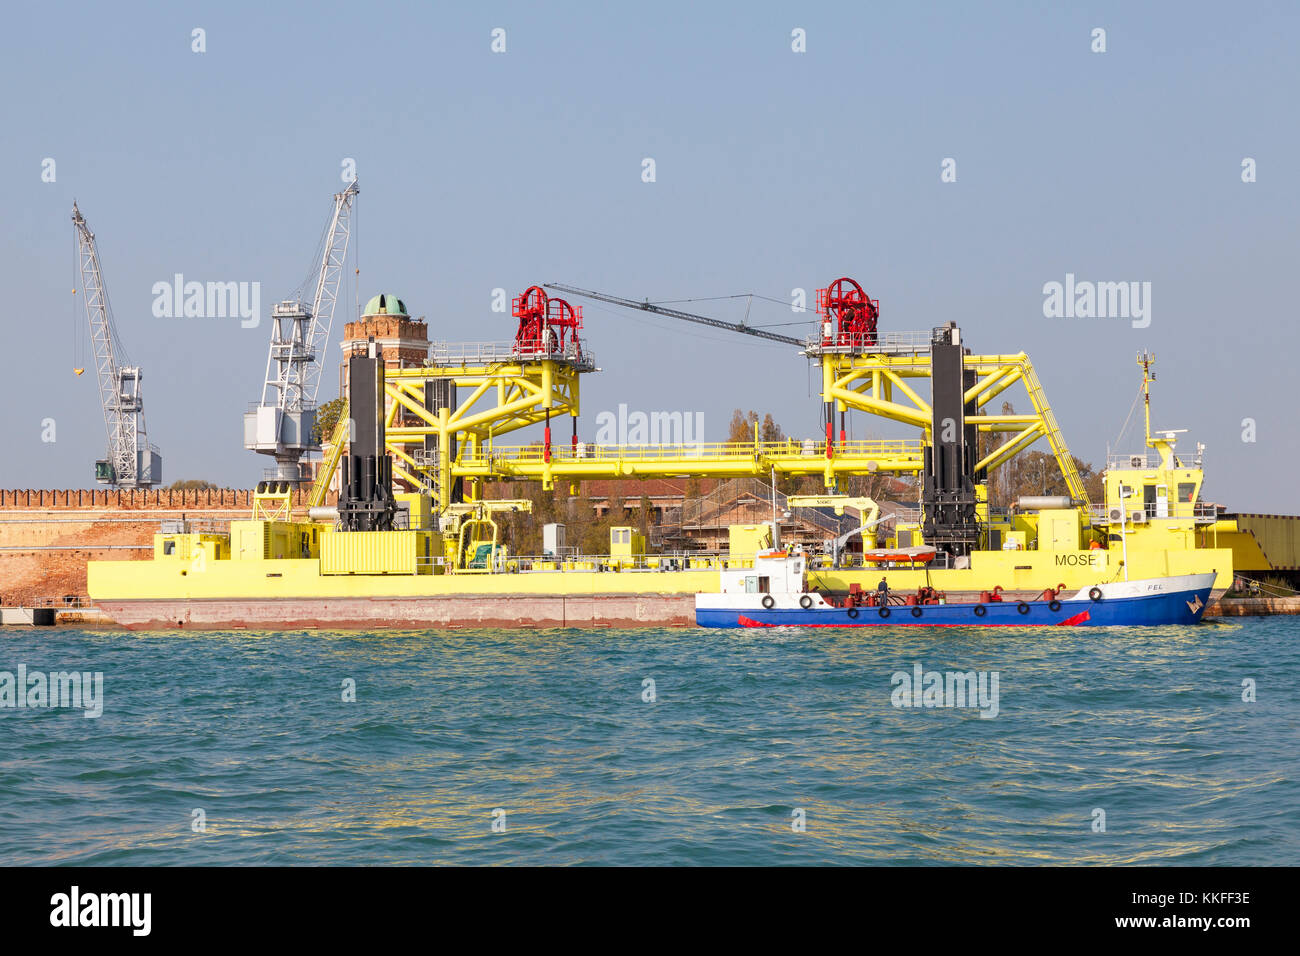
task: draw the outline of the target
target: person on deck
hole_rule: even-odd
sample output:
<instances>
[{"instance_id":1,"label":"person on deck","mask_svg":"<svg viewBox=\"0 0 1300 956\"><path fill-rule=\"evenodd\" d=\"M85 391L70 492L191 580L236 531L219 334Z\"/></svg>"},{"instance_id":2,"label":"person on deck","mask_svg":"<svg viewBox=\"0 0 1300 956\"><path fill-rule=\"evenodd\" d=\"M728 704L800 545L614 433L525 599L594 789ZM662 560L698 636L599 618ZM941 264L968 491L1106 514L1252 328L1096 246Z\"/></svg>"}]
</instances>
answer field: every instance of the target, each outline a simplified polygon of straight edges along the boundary
<instances>
[{"instance_id":1,"label":"person on deck","mask_svg":"<svg viewBox=\"0 0 1300 956\"><path fill-rule=\"evenodd\" d=\"M877 587L877 597L879 606L886 606L889 602L889 587L886 579L883 576Z\"/></svg>"}]
</instances>

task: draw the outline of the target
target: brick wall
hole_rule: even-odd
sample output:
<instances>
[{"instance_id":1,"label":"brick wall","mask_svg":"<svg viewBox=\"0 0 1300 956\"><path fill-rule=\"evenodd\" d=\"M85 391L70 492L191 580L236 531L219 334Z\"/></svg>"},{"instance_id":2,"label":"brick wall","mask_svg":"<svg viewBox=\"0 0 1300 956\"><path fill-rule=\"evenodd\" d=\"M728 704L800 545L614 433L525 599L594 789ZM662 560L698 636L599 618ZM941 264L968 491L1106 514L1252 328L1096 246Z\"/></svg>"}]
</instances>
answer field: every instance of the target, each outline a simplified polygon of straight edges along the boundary
<instances>
[{"instance_id":1,"label":"brick wall","mask_svg":"<svg viewBox=\"0 0 1300 956\"><path fill-rule=\"evenodd\" d=\"M192 490L0 489L0 604L28 604L86 594L86 563L90 560L139 560L151 557L152 539L163 519L184 517L204 522L221 531L230 519L251 517L253 492L233 489ZM300 515L305 509L310 488L296 489L292 503Z\"/></svg>"},{"instance_id":2,"label":"brick wall","mask_svg":"<svg viewBox=\"0 0 1300 956\"><path fill-rule=\"evenodd\" d=\"M149 490L53 489L0 489L0 509L76 509L143 510L172 509L251 509L253 492L249 490L226 489L188 490L155 489ZM305 507L310 488L304 486L294 491L293 504L294 508Z\"/></svg>"}]
</instances>

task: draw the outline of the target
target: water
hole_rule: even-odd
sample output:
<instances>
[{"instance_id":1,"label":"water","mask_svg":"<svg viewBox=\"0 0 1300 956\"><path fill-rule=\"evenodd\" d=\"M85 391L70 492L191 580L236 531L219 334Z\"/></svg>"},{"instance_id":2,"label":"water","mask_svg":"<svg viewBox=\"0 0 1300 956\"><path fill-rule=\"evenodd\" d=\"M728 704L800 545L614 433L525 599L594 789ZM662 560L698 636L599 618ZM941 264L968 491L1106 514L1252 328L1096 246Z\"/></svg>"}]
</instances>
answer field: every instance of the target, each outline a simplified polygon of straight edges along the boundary
<instances>
[{"instance_id":1,"label":"water","mask_svg":"<svg viewBox=\"0 0 1300 956\"><path fill-rule=\"evenodd\" d=\"M0 864L90 864L927 864L953 863L1300 864L1297 746L1300 621L1275 618L1152 630L1058 629L636 631L134 634L101 630L0 631L0 669L103 671L105 712L97 720L72 710L0 709ZM997 671L998 715L985 720L976 709L894 707L890 675L919 663L927 670ZM1257 702L1242 702L1245 678L1257 681ZM356 681L356 703L341 700L346 679ZM504 810L505 833L491 829L497 809ZM655 701L643 701L645 678L654 680ZM1097 809L1105 811L1105 832L1094 832ZM205 832L193 830L196 808L205 816ZM792 828L801 809L807 829Z\"/></svg>"}]
</instances>

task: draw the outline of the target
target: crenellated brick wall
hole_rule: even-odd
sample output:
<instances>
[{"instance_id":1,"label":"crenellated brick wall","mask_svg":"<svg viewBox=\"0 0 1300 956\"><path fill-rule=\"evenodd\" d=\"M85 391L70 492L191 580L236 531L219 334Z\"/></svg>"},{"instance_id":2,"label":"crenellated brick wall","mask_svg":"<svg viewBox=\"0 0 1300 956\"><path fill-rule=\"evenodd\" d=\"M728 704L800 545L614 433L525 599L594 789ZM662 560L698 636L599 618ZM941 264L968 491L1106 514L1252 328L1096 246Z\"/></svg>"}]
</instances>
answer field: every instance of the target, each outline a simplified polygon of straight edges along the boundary
<instances>
[{"instance_id":1,"label":"crenellated brick wall","mask_svg":"<svg viewBox=\"0 0 1300 956\"><path fill-rule=\"evenodd\" d=\"M252 517L253 491L230 489L192 490L0 489L0 602L8 605L60 601L66 596L83 597L86 592L86 563L90 560L137 560L151 557L152 539L162 520L184 516L220 530L231 519ZM304 486L294 492L292 502L297 516L304 516L310 489Z\"/></svg>"},{"instance_id":2,"label":"crenellated brick wall","mask_svg":"<svg viewBox=\"0 0 1300 956\"><path fill-rule=\"evenodd\" d=\"M83 509L134 510L179 509L251 509L253 494L251 490L227 489L189 490L154 489L146 490L56 489L0 489L0 509ZM293 504L294 508L305 507L310 489L304 486L294 491Z\"/></svg>"}]
</instances>

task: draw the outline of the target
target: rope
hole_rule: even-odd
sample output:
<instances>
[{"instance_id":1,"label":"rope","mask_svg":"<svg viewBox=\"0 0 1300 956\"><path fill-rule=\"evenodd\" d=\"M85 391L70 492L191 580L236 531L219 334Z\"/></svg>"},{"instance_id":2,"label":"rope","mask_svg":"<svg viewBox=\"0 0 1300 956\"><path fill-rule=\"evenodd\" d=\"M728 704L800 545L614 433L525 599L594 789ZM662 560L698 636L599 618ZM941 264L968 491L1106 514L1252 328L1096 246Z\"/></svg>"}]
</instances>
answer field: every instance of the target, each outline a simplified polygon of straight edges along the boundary
<instances>
[{"instance_id":1,"label":"rope","mask_svg":"<svg viewBox=\"0 0 1300 956\"><path fill-rule=\"evenodd\" d=\"M1142 388L1139 386L1132 405L1116 439L1113 447L1117 450L1121 447L1121 443L1126 433L1134 412L1142 396Z\"/></svg>"},{"instance_id":2,"label":"rope","mask_svg":"<svg viewBox=\"0 0 1300 956\"><path fill-rule=\"evenodd\" d=\"M746 298L750 300L759 299L788 307L791 303L787 300L774 298L755 293L743 293L710 297L700 297L675 300L660 300L648 302L653 305L669 305L690 303L719 301ZM806 319L797 321L752 325L747 322L741 323L750 328L771 328L806 325L814 323L814 319ZM747 306L746 321L750 312Z\"/></svg>"},{"instance_id":3,"label":"rope","mask_svg":"<svg viewBox=\"0 0 1300 956\"><path fill-rule=\"evenodd\" d=\"M682 327L669 317L659 317L659 321L655 321L644 314L639 314L631 309L615 310L596 303L585 303L584 308L601 312L642 323L652 328L677 335L686 335L709 341L722 343L733 346L737 345L791 347L783 343L749 337L737 340L733 335L724 337L701 332L689 327ZM659 324L672 322L675 324Z\"/></svg>"},{"instance_id":4,"label":"rope","mask_svg":"<svg viewBox=\"0 0 1300 956\"><path fill-rule=\"evenodd\" d=\"M1267 584L1263 582L1255 581L1256 585L1261 591L1271 589L1280 593L1278 593L1270 596L1283 597L1288 597L1300 594L1300 590L1293 589L1285 585Z\"/></svg>"}]
</instances>

